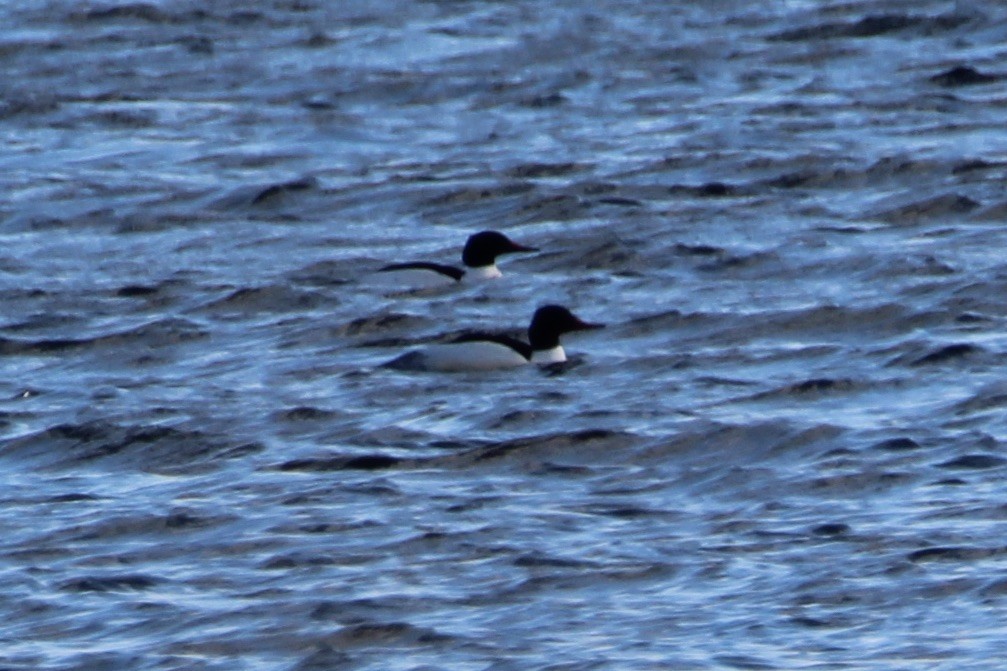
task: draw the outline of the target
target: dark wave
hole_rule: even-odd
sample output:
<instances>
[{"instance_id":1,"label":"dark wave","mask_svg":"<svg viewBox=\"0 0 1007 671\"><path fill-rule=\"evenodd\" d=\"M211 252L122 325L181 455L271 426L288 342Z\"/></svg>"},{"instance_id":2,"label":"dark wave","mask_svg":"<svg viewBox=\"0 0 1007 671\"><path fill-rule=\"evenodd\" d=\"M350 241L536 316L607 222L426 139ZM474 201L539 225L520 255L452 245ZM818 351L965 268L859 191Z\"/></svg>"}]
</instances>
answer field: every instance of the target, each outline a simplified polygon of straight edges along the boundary
<instances>
[{"instance_id":1,"label":"dark wave","mask_svg":"<svg viewBox=\"0 0 1007 671\"><path fill-rule=\"evenodd\" d=\"M114 469L123 469L165 474L193 472L207 468L217 468L231 460L245 458L262 450L263 446L256 443L244 443L198 430L152 425L131 425L99 420L89 422L61 424L0 443L0 456L17 461L26 461L46 468L71 469L96 466Z\"/></svg>"},{"instance_id":2,"label":"dark wave","mask_svg":"<svg viewBox=\"0 0 1007 671\"><path fill-rule=\"evenodd\" d=\"M46 338L29 339L0 337L0 355L28 355L60 353L70 351L90 349L110 349L133 346L140 346L152 348L168 347L201 339L209 336L206 329L192 321L176 318L166 318L139 325L128 329L86 337Z\"/></svg>"}]
</instances>

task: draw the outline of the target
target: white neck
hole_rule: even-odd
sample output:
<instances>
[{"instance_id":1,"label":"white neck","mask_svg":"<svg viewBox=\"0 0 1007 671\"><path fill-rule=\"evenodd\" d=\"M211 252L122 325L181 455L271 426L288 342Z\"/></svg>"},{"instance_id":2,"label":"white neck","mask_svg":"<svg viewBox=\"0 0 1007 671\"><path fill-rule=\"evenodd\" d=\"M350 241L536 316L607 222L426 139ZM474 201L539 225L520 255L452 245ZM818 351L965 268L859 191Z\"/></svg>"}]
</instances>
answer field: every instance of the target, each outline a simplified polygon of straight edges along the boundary
<instances>
[{"instance_id":1,"label":"white neck","mask_svg":"<svg viewBox=\"0 0 1007 671\"><path fill-rule=\"evenodd\" d=\"M564 349L560 344L555 347L547 350L537 350L533 352L531 362L538 364L545 364L565 362L567 360Z\"/></svg>"},{"instance_id":2,"label":"white neck","mask_svg":"<svg viewBox=\"0 0 1007 671\"><path fill-rule=\"evenodd\" d=\"M485 280L498 278L502 276L501 272L495 264L492 264L487 266L473 267L466 269L465 279Z\"/></svg>"}]
</instances>

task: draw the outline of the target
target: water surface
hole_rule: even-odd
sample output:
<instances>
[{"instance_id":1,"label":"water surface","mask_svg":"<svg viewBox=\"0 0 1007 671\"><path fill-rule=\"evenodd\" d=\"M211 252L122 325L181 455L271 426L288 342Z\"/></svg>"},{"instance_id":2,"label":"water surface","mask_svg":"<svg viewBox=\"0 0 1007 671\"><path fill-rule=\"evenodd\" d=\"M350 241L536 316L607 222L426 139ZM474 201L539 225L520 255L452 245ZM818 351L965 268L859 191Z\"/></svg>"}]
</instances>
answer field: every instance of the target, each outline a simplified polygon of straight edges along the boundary
<instances>
[{"instance_id":1,"label":"water surface","mask_svg":"<svg viewBox=\"0 0 1007 671\"><path fill-rule=\"evenodd\" d=\"M9 6L0 44L0 479L1 664L10 669L905 669L984 669L1003 653L1006 388L999 369L1006 343L1004 34L1007 12L997 3L897 2L655 3L421 2L81 3L47 0ZM476 327L521 332L537 304L560 302L609 328L568 337L569 366L457 375L415 374L381 367L404 351ZM369 284L367 274L394 260L457 262L466 235L492 227L542 252L503 259L504 280L435 294L386 296Z\"/></svg>"}]
</instances>

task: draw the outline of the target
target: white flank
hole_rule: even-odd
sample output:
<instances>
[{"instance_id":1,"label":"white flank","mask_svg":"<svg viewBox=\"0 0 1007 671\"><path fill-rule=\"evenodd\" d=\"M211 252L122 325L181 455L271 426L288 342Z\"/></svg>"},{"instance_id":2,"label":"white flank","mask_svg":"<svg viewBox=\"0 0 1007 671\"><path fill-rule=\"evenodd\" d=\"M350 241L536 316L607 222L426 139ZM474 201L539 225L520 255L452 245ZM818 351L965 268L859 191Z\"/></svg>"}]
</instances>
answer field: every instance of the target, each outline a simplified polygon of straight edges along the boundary
<instances>
[{"instance_id":1,"label":"white flank","mask_svg":"<svg viewBox=\"0 0 1007 671\"><path fill-rule=\"evenodd\" d=\"M457 281L450 277L432 270L411 268L399 270L385 271L371 273L368 277L368 284L384 292L401 292L418 291L443 288L457 284Z\"/></svg>"},{"instance_id":2,"label":"white flank","mask_svg":"<svg viewBox=\"0 0 1007 671\"><path fill-rule=\"evenodd\" d=\"M513 367L529 363L522 355L509 347L498 343L487 341L473 341L460 343L433 345L423 350L423 363L426 370L449 372L490 370Z\"/></svg>"},{"instance_id":3,"label":"white flank","mask_svg":"<svg viewBox=\"0 0 1007 671\"><path fill-rule=\"evenodd\" d=\"M548 350L534 351L532 357L532 363L540 364L561 363L567 360L563 347L560 345Z\"/></svg>"}]
</instances>

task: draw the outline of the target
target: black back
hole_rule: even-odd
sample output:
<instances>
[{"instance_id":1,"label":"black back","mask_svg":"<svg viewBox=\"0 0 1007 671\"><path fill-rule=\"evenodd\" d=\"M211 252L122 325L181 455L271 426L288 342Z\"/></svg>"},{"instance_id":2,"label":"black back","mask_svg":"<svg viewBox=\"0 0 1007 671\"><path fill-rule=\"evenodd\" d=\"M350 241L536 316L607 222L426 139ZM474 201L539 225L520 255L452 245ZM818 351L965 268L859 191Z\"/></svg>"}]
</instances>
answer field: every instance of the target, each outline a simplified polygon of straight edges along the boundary
<instances>
[{"instance_id":1,"label":"black back","mask_svg":"<svg viewBox=\"0 0 1007 671\"><path fill-rule=\"evenodd\" d=\"M532 355L532 346L519 340L505 335L481 332L469 332L461 335L450 341L453 343L458 343L484 341L494 342L508 347L515 350L526 359L530 360Z\"/></svg>"},{"instance_id":2,"label":"black back","mask_svg":"<svg viewBox=\"0 0 1007 671\"><path fill-rule=\"evenodd\" d=\"M444 275L458 281L463 277L465 271L459 268L452 266L427 262L406 262L387 265L379 269L379 272L417 269L433 271Z\"/></svg>"}]
</instances>

